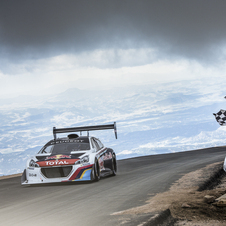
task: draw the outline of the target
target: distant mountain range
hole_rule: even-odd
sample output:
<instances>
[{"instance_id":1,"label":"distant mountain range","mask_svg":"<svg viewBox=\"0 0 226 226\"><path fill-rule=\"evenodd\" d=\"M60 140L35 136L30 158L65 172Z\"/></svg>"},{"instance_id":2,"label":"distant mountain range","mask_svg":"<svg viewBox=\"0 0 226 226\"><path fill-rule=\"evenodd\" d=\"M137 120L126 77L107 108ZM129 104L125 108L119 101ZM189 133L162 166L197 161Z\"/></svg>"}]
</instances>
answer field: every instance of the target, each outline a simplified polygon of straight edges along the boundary
<instances>
[{"instance_id":1,"label":"distant mountain range","mask_svg":"<svg viewBox=\"0 0 226 226\"><path fill-rule=\"evenodd\" d=\"M22 172L28 157L33 155L47 142L53 138L52 131L53 126L59 128L66 127L105 124L116 121L118 130L118 140L114 139L113 131L100 131L92 132L91 134L100 138L106 146L113 147L117 154L118 159L127 158L136 156L183 151L201 148L221 145L225 145L226 130L218 125L212 114L225 106L226 106L226 101L222 98L226 95L222 91L218 92L214 89L208 92L201 88L200 81L195 81L187 83L187 81L182 81L178 82L157 85L135 86L116 88L109 90L88 90L70 89L57 95L32 97L33 96L21 96L16 98L6 99L0 99L0 121L1 125L0 132L0 175L7 175Z\"/></svg>"}]
</instances>

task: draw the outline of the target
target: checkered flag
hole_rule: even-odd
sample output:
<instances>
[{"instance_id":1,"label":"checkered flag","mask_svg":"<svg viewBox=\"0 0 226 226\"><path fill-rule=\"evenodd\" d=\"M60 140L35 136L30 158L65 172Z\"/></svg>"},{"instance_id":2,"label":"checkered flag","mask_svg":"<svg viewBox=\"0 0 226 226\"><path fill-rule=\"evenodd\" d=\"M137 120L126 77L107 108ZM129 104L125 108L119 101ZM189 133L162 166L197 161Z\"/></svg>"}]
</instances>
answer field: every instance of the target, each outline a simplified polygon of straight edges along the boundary
<instances>
[{"instance_id":1,"label":"checkered flag","mask_svg":"<svg viewBox=\"0 0 226 226\"><path fill-rule=\"evenodd\" d=\"M218 113L215 114L214 112L213 114L215 117L218 123L222 126L226 126L226 111L221 109Z\"/></svg>"}]
</instances>

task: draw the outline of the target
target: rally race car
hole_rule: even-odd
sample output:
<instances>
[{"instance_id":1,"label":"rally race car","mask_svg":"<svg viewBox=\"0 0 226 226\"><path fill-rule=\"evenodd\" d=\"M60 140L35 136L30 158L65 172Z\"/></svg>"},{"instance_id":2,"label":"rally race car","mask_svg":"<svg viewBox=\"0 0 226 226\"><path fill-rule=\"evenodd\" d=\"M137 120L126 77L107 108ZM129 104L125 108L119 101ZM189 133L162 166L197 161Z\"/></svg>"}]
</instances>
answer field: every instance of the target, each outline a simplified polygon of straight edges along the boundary
<instances>
[{"instance_id":1,"label":"rally race car","mask_svg":"<svg viewBox=\"0 0 226 226\"><path fill-rule=\"evenodd\" d=\"M104 146L99 139L89 136L89 131L94 130L114 129L116 138L117 140L116 123L108 125L91 126L81 127L65 128L59 129L53 128L53 133L54 139L49 141L36 155L28 160L24 171L21 178L21 184L23 185L49 183L77 181L97 181L102 177L110 175L116 175L117 169L116 155L113 149ZM80 136L74 133L62 138L57 138L56 133L65 133L78 132L82 133L82 131L87 131L87 136Z\"/></svg>"}]
</instances>

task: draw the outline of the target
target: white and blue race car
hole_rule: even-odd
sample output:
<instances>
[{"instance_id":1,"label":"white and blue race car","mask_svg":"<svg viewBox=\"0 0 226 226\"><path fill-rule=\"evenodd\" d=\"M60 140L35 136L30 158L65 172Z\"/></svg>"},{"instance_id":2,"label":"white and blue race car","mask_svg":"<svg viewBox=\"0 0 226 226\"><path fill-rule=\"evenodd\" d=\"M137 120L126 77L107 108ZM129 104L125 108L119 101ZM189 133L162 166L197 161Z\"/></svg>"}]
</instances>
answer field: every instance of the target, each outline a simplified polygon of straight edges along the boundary
<instances>
[{"instance_id":1,"label":"white and blue race car","mask_svg":"<svg viewBox=\"0 0 226 226\"><path fill-rule=\"evenodd\" d=\"M116 175L117 167L116 155L113 149L105 147L99 139L88 135L88 131L97 130L114 129L116 138L117 140L116 123L113 124L81 127L65 128L59 129L53 128L54 139L49 141L34 157L28 159L26 167L21 178L21 184L24 185L36 184L77 181L97 181L102 177L110 175ZM60 133L82 132L83 131L87 131L87 136L79 136L76 134L70 134L66 137L61 138L57 138L55 134Z\"/></svg>"}]
</instances>

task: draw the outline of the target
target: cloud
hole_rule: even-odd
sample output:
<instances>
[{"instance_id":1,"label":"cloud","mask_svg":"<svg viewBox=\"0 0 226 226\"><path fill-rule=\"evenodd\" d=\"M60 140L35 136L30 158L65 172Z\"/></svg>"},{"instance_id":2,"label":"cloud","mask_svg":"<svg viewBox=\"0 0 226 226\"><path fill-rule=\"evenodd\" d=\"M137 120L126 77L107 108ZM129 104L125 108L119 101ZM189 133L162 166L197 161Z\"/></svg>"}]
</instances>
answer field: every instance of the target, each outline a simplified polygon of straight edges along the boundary
<instances>
[{"instance_id":1,"label":"cloud","mask_svg":"<svg viewBox=\"0 0 226 226\"><path fill-rule=\"evenodd\" d=\"M225 58L224 52L226 32L225 1L220 1L202 0L194 2L173 0L169 1L149 0L138 1L130 0L123 0L107 1L103 0L93 1L67 1L53 0L43 1L28 0L15 1L9 0L0 2L0 55L17 62L26 59L31 59L44 58L64 54L70 54L93 51L99 49L114 49L151 48L158 52L160 58L176 58L180 57L209 62L215 60L216 62ZM117 66L117 62L111 62Z\"/></svg>"},{"instance_id":2,"label":"cloud","mask_svg":"<svg viewBox=\"0 0 226 226\"><path fill-rule=\"evenodd\" d=\"M15 113L13 118L14 118L16 119L12 120L12 123L23 122L25 122L26 118L30 116L31 114L28 112L27 112L23 115L22 116L17 113Z\"/></svg>"},{"instance_id":3,"label":"cloud","mask_svg":"<svg viewBox=\"0 0 226 226\"><path fill-rule=\"evenodd\" d=\"M65 113L55 115L51 120L54 124L56 124L60 127L70 127L68 126L72 124L73 121L74 124L83 122L84 121L84 117L79 115L80 116L73 114L75 113L69 112L63 112Z\"/></svg>"},{"instance_id":4,"label":"cloud","mask_svg":"<svg viewBox=\"0 0 226 226\"><path fill-rule=\"evenodd\" d=\"M226 129L225 127L220 127L214 131L203 131L198 134L194 136L188 137L179 136L168 139L162 140L164 141L152 142L142 145L141 145L136 149L138 150L147 149L151 149L166 148L173 151L185 151L189 150L215 146L222 145L222 141L224 140Z\"/></svg>"},{"instance_id":5,"label":"cloud","mask_svg":"<svg viewBox=\"0 0 226 226\"><path fill-rule=\"evenodd\" d=\"M35 60L31 59L24 60L23 63L8 62L0 68L3 73L8 74L12 74L37 73L35 74L41 73L45 70L51 72L57 72L81 68L97 68L101 69L112 68L110 69L125 67L133 67L138 66L144 64L148 64L152 63L156 60L157 56L156 52L152 49L149 48L145 49L141 48L137 49L132 48L130 49L109 49L105 50L99 49L89 52L85 52L74 54L64 54L42 59Z\"/></svg>"},{"instance_id":6,"label":"cloud","mask_svg":"<svg viewBox=\"0 0 226 226\"><path fill-rule=\"evenodd\" d=\"M162 81L172 81L180 79L182 73L184 79L194 77L188 71L191 65L182 60L173 62L167 61L159 61L139 67L139 60L136 60L137 57L144 61L152 50L139 50L131 49L129 50L118 50L118 59L116 63L109 64L109 62L114 61L114 50L98 50L91 53L92 54L84 53L73 55L61 55L49 58L34 60L26 60L19 64L15 63L11 63L5 64L2 68L2 73L0 72L1 83L0 86L0 93L2 97L13 94L41 94L61 92L69 88L76 87L80 89L89 89L106 88L118 86L122 86L134 84L139 85L146 83L150 83ZM121 67L112 67L117 64ZM206 72L204 76L208 76Z\"/></svg>"}]
</instances>

